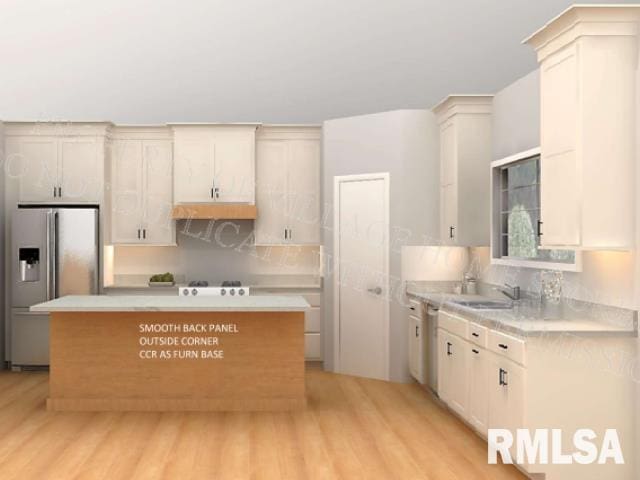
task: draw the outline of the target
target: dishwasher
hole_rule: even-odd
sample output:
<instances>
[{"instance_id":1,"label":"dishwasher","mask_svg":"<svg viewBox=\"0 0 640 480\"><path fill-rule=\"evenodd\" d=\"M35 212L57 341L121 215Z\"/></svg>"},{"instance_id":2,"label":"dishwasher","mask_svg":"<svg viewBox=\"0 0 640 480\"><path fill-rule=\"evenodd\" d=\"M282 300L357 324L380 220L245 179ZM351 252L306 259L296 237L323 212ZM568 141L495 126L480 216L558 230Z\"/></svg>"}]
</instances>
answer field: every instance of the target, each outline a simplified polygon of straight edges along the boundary
<instances>
[{"instance_id":1,"label":"dishwasher","mask_svg":"<svg viewBox=\"0 0 640 480\"><path fill-rule=\"evenodd\" d=\"M437 394L437 337L437 324L438 308L428 303L410 299L408 317L409 351L409 369L411 374L417 381Z\"/></svg>"},{"instance_id":2,"label":"dishwasher","mask_svg":"<svg viewBox=\"0 0 640 480\"><path fill-rule=\"evenodd\" d=\"M435 306L425 302L426 318L426 326L427 366L427 384L433 393L437 395L438 369L438 355L437 351L438 341L437 337L438 317L438 308Z\"/></svg>"}]
</instances>

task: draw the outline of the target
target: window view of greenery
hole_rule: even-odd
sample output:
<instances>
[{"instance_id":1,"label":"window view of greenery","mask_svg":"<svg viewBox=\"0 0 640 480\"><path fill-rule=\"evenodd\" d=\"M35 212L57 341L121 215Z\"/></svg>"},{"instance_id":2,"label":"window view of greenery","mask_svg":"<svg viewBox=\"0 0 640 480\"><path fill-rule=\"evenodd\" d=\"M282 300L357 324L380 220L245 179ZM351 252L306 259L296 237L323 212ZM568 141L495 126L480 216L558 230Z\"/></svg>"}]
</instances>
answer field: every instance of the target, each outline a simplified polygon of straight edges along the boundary
<instances>
[{"instance_id":1,"label":"window view of greenery","mask_svg":"<svg viewBox=\"0 0 640 480\"><path fill-rule=\"evenodd\" d=\"M575 252L566 250L538 250L539 242L540 196L540 159L538 155L506 166L502 168L501 194L502 242L502 257L563 263L575 263Z\"/></svg>"}]
</instances>

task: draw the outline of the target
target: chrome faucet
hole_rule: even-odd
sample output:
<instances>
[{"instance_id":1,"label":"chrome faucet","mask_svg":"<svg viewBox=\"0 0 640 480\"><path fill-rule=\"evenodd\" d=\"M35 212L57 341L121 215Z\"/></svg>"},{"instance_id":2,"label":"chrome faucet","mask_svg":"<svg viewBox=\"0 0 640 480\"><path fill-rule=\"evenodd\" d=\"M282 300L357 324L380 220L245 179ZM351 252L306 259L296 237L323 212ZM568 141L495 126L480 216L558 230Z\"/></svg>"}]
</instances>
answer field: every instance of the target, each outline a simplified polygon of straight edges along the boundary
<instances>
[{"instance_id":1,"label":"chrome faucet","mask_svg":"<svg viewBox=\"0 0 640 480\"><path fill-rule=\"evenodd\" d=\"M521 296L520 287L518 286L513 286L506 284L502 287L494 287L495 290L499 291L512 300L516 301L520 300Z\"/></svg>"}]
</instances>

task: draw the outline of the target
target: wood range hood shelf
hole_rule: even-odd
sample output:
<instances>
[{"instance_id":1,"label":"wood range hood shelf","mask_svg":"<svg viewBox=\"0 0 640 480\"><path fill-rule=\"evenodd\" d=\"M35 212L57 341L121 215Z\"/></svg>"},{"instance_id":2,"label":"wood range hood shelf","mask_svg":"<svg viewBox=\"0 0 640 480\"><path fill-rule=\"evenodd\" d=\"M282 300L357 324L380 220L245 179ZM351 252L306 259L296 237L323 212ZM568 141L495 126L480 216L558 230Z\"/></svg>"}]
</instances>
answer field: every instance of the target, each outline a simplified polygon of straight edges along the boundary
<instances>
[{"instance_id":1,"label":"wood range hood shelf","mask_svg":"<svg viewBox=\"0 0 640 480\"><path fill-rule=\"evenodd\" d=\"M211 219L218 220L222 219L235 220L255 220L257 217L257 209L256 205L251 204L229 203L224 204L185 204L173 206L172 214L172 219Z\"/></svg>"}]
</instances>

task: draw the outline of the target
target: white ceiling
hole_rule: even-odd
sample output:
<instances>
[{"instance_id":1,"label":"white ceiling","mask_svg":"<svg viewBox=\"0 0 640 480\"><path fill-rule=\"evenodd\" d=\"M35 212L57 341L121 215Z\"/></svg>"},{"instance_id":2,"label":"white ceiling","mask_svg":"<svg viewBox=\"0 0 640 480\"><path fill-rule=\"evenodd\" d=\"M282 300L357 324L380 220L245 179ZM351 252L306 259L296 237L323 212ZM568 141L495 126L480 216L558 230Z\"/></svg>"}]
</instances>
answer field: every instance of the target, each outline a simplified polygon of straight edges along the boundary
<instances>
[{"instance_id":1,"label":"white ceiling","mask_svg":"<svg viewBox=\"0 0 640 480\"><path fill-rule=\"evenodd\" d=\"M81 120L110 120L122 123L160 123L170 121L218 121L317 122L331 118L401 108L427 108L449 93L492 93L537 67L533 51L519 42L572 3L564 0L208 0L173 1L89 0L80 1L4 0L0 1L0 119Z\"/></svg>"}]
</instances>

